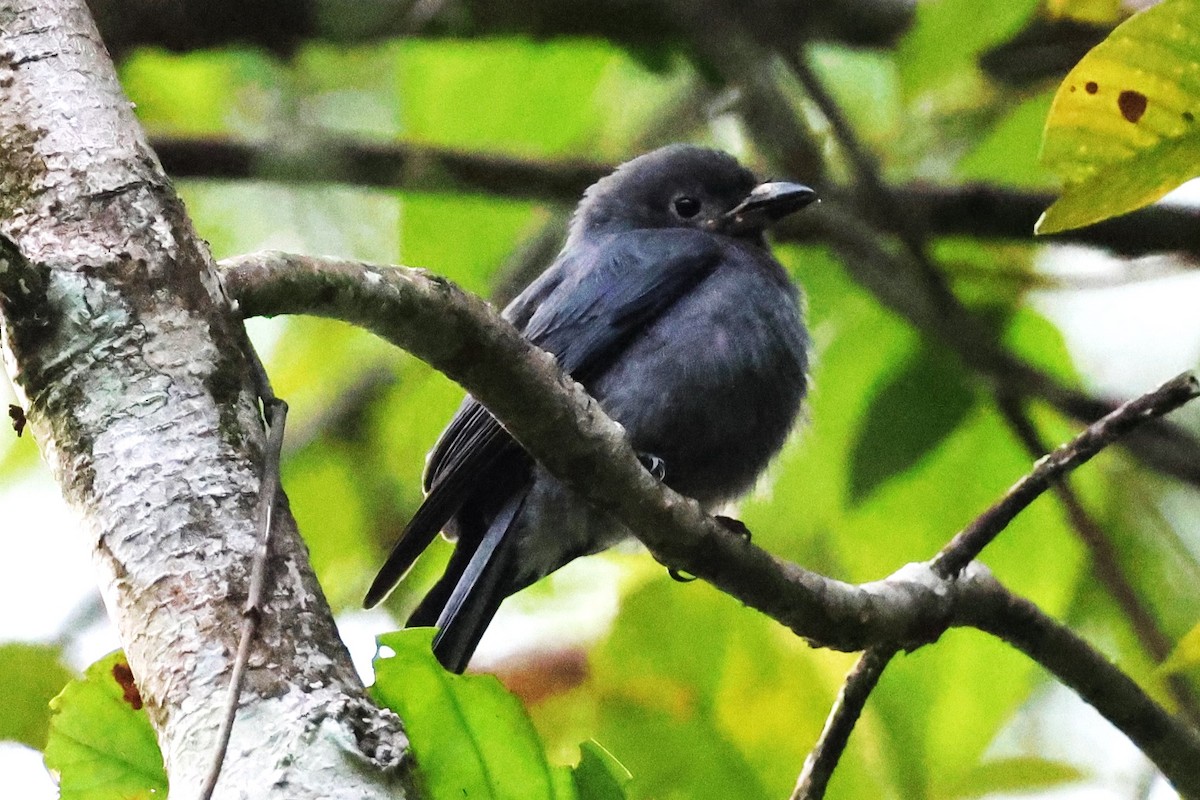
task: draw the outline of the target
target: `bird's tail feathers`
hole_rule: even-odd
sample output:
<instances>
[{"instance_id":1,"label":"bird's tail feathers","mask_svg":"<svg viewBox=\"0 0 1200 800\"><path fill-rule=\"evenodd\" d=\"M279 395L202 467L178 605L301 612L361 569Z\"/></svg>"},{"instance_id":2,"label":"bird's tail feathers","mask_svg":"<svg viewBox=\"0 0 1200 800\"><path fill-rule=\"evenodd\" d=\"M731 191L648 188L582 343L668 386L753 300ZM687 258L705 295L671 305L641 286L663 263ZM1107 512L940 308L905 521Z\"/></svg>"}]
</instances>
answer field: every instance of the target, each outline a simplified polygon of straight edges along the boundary
<instances>
[{"instance_id":1,"label":"bird's tail feathers","mask_svg":"<svg viewBox=\"0 0 1200 800\"><path fill-rule=\"evenodd\" d=\"M483 634L508 592L509 586L505 579L508 564L511 559L514 537L510 535L527 496L522 491L509 500L490 524L478 547L471 553L437 619L438 632L433 643L433 650L439 661L449 670L460 673L464 670ZM456 560L452 558L445 581ZM459 549L465 547L460 538ZM425 607L427 599L420 606Z\"/></svg>"}]
</instances>

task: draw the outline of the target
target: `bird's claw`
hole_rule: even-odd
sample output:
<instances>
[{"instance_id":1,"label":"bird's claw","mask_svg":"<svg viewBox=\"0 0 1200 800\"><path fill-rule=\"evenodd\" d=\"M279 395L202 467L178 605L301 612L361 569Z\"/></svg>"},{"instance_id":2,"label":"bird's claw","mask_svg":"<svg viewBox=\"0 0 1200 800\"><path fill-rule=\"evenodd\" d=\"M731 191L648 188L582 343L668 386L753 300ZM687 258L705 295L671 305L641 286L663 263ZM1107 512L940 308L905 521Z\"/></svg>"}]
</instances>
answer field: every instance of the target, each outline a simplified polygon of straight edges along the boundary
<instances>
[{"instance_id":1,"label":"bird's claw","mask_svg":"<svg viewBox=\"0 0 1200 800\"><path fill-rule=\"evenodd\" d=\"M752 538L751 532L745 524L740 520L727 516L717 515L713 518L727 530L736 535L744 539L748 544Z\"/></svg>"},{"instance_id":2,"label":"bird's claw","mask_svg":"<svg viewBox=\"0 0 1200 800\"><path fill-rule=\"evenodd\" d=\"M664 460L657 456L649 453L638 453L638 460L647 471L659 481L664 481L666 473L666 466Z\"/></svg>"},{"instance_id":3,"label":"bird's claw","mask_svg":"<svg viewBox=\"0 0 1200 800\"><path fill-rule=\"evenodd\" d=\"M696 576L689 575L681 571L674 568L668 568L668 574L672 580L682 583L688 583L696 580Z\"/></svg>"}]
</instances>

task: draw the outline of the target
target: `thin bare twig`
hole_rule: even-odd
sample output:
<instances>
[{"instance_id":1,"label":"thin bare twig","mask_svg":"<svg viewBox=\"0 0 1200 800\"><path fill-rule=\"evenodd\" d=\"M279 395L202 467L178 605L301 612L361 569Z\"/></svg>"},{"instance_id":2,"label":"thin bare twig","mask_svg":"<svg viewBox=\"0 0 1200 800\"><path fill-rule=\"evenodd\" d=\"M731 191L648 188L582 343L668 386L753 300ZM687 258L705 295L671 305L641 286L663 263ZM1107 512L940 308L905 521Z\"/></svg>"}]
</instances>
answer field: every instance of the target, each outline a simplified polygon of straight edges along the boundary
<instances>
[{"instance_id":1,"label":"thin bare twig","mask_svg":"<svg viewBox=\"0 0 1200 800\"><path fill-rule=\"evenodd\" d=\"M933 567L936 573L947 578L957 574L987 546L1008 524L1014 517L1067 472L1084 463L1106 446L1145 421L1162 416L1200 395L1200 384L1194 374L1184 373L1148 393L1126 403L1091 425L1070 442L1059 447L1039 460L1033 471L1016 483L1005 496L962 531L934 558Z\"/></svg>"},{"instance_id":2,"label":"thin bare twig","mask_svg":"<svg viewBox=\"0 0 1200 800\"><path fill-rule=\"evenodd\" d=\"M263 611L271 533L280 482L280 465L288 407L286 403L275 395L265 368L249 340L244 337L243 348L260 401L268 435L263 461L257 509L258 533L252 558L241 634L232 669L225 710L214 749L212 762L199 796L201 800L210 800L220 777L238 708L251 649Z\"/></svg>"},{"instance_id":3,"label":"thin bare twig","mask_svg":"<svg viewBox=\"0 0 1200 800\"><path fill-rule=\"evenodd\" d=\"M1109 536L1087 509L1066 479L1061 478L1053 482L1053 490L1063 506L1072 527L1089 552L1096 576L1125 616L1141 646L1155 663L1163 663L1174 646L1127 577ZM1012 395L1000 394L1000 410L1011 428L1029 452L1036 456L1047 452L1047 448L1022 402ZM1167 687L1179 710L1194 727L1200 728L1200 704L1190 684L1178 675L1170 675L1166 677Z\"/></svg>"},{"instance_id":4,"label":"thin bare twig","mask_svg":"<svg viewBox=\"0 0 1200 800\"><path fill-rule=\"evenodd\" d=\"M942 273L929 255L926 230L915 224L908 209L901 204L881 176L877 159L860 140L840 106L808 61L804 49L791 49L782 52L784 60L791 68L806 91L825 117L854 169L859 185L858 189L868 205L881 211L880 220L884 221L898 237L910 254L921 275L927 292L934 301L944 306L956 303Z\"/></svg>"},{"instance_id":5,"label":"thin bare twig","mask_svg":"<svg viewBox=\"0 0 1200 800\"><path fill-rule=\"evenodd\" d=\"M862 655L848 674L831 710L818 741L806 760L790 800L821 800L825 795L829 782L848 743L849 737L860 717L869 696L877 685L886 667L897 652L891 648L871 648Z\"/></svg>"}]
</instances>

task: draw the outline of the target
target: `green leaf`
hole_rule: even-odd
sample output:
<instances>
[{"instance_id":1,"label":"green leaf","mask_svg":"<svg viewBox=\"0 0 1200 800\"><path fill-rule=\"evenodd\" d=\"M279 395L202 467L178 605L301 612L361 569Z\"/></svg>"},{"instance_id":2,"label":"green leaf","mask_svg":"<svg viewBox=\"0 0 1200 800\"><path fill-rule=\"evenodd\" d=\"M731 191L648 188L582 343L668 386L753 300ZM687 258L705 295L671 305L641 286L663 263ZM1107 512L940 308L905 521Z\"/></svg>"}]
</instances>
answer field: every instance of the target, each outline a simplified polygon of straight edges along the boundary
<instances>
[{"instance_id":1,"label":"green leaf","mask_svg":"<svg viewBox=\"0 0 1200 800\"><path fill-rule=\"evenodd\" d=\"M379 637L379 647L391 649L392 655L379 655L374 662L376 681L372 691L375 698L399 714L406 726L428 795L432 800L508 800L563 799L563 784L549 765L541 741L521 703L492 676L461 676L447 672L431 655L432 629L408 629Z\"/></svg>"},{"instance_id":2,"label":"green leaf","mask_svg":"<svg viewBox=\"0 0 1200 800\"><path fill-rule=\"evenodd\" d=\"M1200 173L1200 66L1195 55L1200 47L1200 3L1195 0L1167 0L1129 19L1084 57L1058 88L1046 124L1041 161L1065 181L1063 196L1045 212L1036 227L1036 233L1052 233L1089 224L1142 207Z\"/></svg>"},{"instance_id":3,"label":"green leaf","mask_svg":"<svg viewBox=\"0 0 1200 800\"><path fill-rule=\"evenodd\" d=\"M1048 91L1023 100L1001 118L957 165L956 176L967 181L992 181L1003 185L1041 187L1054 184L1054 178L1037 157L1041 144L1045 121L1053 99Z\"/></svg>"},{"instance_id":4,"label":"green leaf","mask_svg":"<svg viewBox=\"0 0 1200 800\"><path fill-rule=\"evenodd\" d=\"M13 740L41 750L45 745L50 723L50 701L73 676L61 661L62 654L60 648L51 645L20 643L7 643L0 646L0 673L6 676L6 702L0 705L0 740Z\"/></svg>"},{"instance_id":5,"label":"green leaf","mask_svg":"<svg viewBox=\"0 0 1200 800\"><path fill-rule=\"evenodd\" d=\"M558 155L587 147L606 110L595 100L595 92L609 65L623 56L617 48L603 42L558 40L535 42L516 37L466 41L405 39L398 51L396 75L404 100L400 115L406 139L465 149L492 149L527 155Z\"/></svg>"},{"instance_id":6,"label":"green leaf","mask_svg":"<svg viewBox=\"0 0 1200 800\"><path fill-rule=\"evenodd\" d=\"M1165 661L1161 665L1159 669L1166 673L1177 673L1187 670L1200 664L1200 622L1183 636Z\"/></svg>"},{"instance_id":7,"label":"green leaf","mask_svg":"<svg viewBox=\"0 0 1200 800\"><path fill-rule=\"evenodd\" d=\"M141 708L141 701L123 653L117 651L103 658L88 668L83 679L70 682L50 703L53 713L45 756L46 766L58 775L61 800L134 800L167 796L167 778L153 728L146 713Z\"/></svg>"},{"instance_id":8,"label":"green leaf","mask_svg":"<svg viewBox=\"0 0 1200 800\"><path fill-rule=\"evenodd\" d=\"M927 345L922 347L884 383L874 397L853 445L850 476L850 494L852 502L860 502L892 477L903 472L919 462L962 423L974 404L974 395L969 386L966 373L951 353Z\"/></svg>"},{"instance_id":9,"label":"green leaf","mask_svg":"<svg viewBox=\"0 0 1200 800\"><path fill-rule=\"evenodd\" d=\"M654 578L641 584L623 601L609 638L591 653L589 690L597 697L595 730L606 746L637 776L626 792L634 799L754 800L786 796L795 782L796 769L820 731L829 702L845 674L847 655L810 649L772 621L701 582L680 584L668 579L663 569L653 569ZM845 768L852 781L862 775L853 756ZM880 796L869 791L857 796Z\"/></svg>"},{"instance_id":10,"label":"green leaf","mask_svg":"<svg viewBox=\"0 0 1200 800\"><path fill-rule=\"evenodd\" d=\"M1053 16L1099 25L1116 23L1121 17L1123 3L1119 0L1046 0L1046 10Z\"/></svg>"},{"instance_id":11,"label":"green leaf","mask_svg":"<svg viewBox=\"0 0 1200 800\"><path fill-rule=\"evenodd\" d=\"M878 51L814 42L808 48L815 69L834 95L860 137L868 141L882 142L895 135L901 120L901 99L899 81L899 68L893 58Z\"/></svg>"},{"instance_id":12,"label":"green leaf","mask_svg":"<svg viewBox=\"0 0 1200 800\"><path fill-rule=\"evenodd\" d=\"M977 766L965 776L961 787L955 794L958 798L981 797L996 793L1028 792L1033 790L1048 789L1079 780L1085 776L1073 765L1035 757L1022 756L988 761Z\"/></svg>"},{"instance_id":13,"label":"green leaf","mask_svg":"<svg viewBox=\"0 0 1200 800\"><path fill-rule=\"evenodd\" d=\"M153 133L177 135L208 135L226 133L231 126L243 133L269 134L269 121L280 111L273 93L265 91L265 87L277 88L289 84L286 73L272 57L260 50L202 50L184 54L174 54L143 47L133 52L120 66L121 83L134 104L140 121Z\"/></svg>"},{"instance_id":14,"label":"green leaf","mask_svg":"<svg viewBox=\"0 0 1200 800\"><path fill-rule=\"evenodd\" d=\"M898 47L897 60L906 94L913 96L976 70L976 56L986 48L1002 41L1017 31L1037 8L1038 0L1015 0L1011 2L988 4L985 13L977 0L940 0L916 4L916 21Z\"/></svg>"},{"instance_id":15,"label":"green leaf","mask_svg":"<svg viewBox=\"0 0 1200 800\"><path fill-rule=\"evenodd\" d=\"M572 771L574 785L580 800L625 800L627 796L626 789L632 778L630 772L606 749L595 741L589 741L582 744L580 762Z\"/></svg>"}]
</instances>

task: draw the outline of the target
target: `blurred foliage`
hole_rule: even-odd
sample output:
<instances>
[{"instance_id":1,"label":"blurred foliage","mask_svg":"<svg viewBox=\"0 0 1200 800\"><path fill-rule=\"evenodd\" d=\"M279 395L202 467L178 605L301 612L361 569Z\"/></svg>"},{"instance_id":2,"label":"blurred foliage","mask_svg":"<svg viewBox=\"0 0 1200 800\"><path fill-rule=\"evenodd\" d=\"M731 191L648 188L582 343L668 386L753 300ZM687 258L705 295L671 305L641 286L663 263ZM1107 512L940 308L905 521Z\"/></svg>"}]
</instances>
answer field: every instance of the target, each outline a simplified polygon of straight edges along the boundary
<instances>
[{"instance_id":1,"label":"blurred foliage","mask_svg":"<svg viewBox=\"0 0 1200 800\"><path fill-rule=\"evenodd\" d=\"M1056 93L1047 122L1041 161L1064 180L1064 193L1038 222L1038 233L1051 233L1089 224L1148 205L1189 179L1200 176L1200 69L1195 56L1200 43L1200 3L1195 0L1165 0L1120 24L1107 39L1092 49L1066 77Z\"/></svg>"},{"instance_id":2,"label":"blurred foliage","mask_svg":"<svg viewBox=\"0 0 1200 800\"><path fill-rule=\"evenodd\" d=\"M1052 16L1093 23L1115 23L1122 17L1122 0L1047 0L1046 4L1047 10Z\"/></svg>"},{"instance_id":3,"label":"blurred foliage","mask_svg":"<svg viewBox=\"0 0 1200 800\"><path fill-rule=\"evenodd\" d=\"M50 700L56 696L73 676L70 670L62 664L62 651L58 646L8 642L0 645L0 674L5 675L8 685L7 702L0 706L0 740L16 741L38 749L45 747L50 723Z\"/></svg>"},{"instance_id":4,"label":"blurred foliage","mask_svg":"<svg viewBox=\"0 0 1200 800\"><path fill-rule=\"evenodd\" d=\"M428 657L426 631L382 638L394 654L377 661L376 695L404 715L433 798L492 776L520 782L520 789L485 788L483 797L779 798L787 795L853 657L810 648L781 627L703 584L676 585L644 557L602 556L622 569L619 612L585 655L549 646L518 653L502 665L506 683L521 690L529 716L492 679L447 677ZM248 48L178 54L137 50L119 66L125 86L150 134L224 136L280 143L330 136L427 144L522 157L619 161L673 137L716 144L763 168L737 111L737 98L718 92L676 54L655 61L655 69L605 41L509 39L412 39L366 46L302 45L288 60ZM822 246L775 248L806 294L815 348L808 416L758 489L735 509L763 548L849 582L880 579L907 562L926 559L1024 473L1032 461L994 406L993 388L866 293ZM288 319L251 322L278 392L292 407L284 482L328 598L338 612L356 608L380 558L419 502L423 457L461 398L461 391L428 367L348 326L323 320ZM1040 11L1038 3L921 2L914 26L894 51L864 51L822 43L811 59L890 178L1047 188L1054 176L1036 157L1053 87L1008 88L990 83L977 66L980 53L1010 37ZM998 735L1035 707L1043 675L1022 655L979 633L953 630L935 645L895 661L868 706L831 788L839 798L944 798L1040 791L1087 778L1096 765L1081 751L1076 763L992 751ZM197 227L219 257L270 247L422 266L490 297L521 267L515 254L563 218L561 207L482 196L259 182L185 181L179 187ZM1173 642L1185 638L1169 667L1194 677L1200 577L1195 494L1134 466L1119 452L1105 452L1070 481L1116 546L1120 564ZM1060 507L1049 496L1031 507L984 555L1001 580L1073 624L1166 703L1162 672L1146 654L1122 609L1110 600ZM1002 345L1072 386L1081 382L1058 329L1029 302L1042 274L1041 248L961 238L930 243L960 298L988 316ZM105 661L61 696L47 760L62 776L66 792L73 760L98 726L124 731L139 749L153 737L133 723ZM514 600L525 625L578 646L577 625L554 614L576 590L553 579ZM399 620L438 573L446 548L423 559L386 606ZM1048 442L1058 443L1078 428L1037 406L1033 415ZM25 442L0 452L0 476L30 468L32 448ZM1095 19L1111 2L1051 2L1053 12ZM161 787L148 755L139 751L127 779ZM1169 66L1167 50L1138 47L1139 65ZM35 743L40 724L34 711L10 736ZM583 565L572 573L576 580L611 581L612 570ZM52 670L18 689L41 704ZM1047 152L1076 152L1086 127L1072 123L1068 145L1047 145ZM1104 92L1114 92L1122 64L1105 61ZM1146 124L1166 113L1152 94ZM796 108L810 112L796 85L787 84ZM51 650L8 655L55 661ZM465 720L485 707L494 717ZM471 769L453 760L470 751Z\"/></svg>"}]
</instances>

